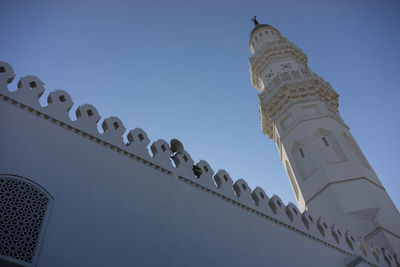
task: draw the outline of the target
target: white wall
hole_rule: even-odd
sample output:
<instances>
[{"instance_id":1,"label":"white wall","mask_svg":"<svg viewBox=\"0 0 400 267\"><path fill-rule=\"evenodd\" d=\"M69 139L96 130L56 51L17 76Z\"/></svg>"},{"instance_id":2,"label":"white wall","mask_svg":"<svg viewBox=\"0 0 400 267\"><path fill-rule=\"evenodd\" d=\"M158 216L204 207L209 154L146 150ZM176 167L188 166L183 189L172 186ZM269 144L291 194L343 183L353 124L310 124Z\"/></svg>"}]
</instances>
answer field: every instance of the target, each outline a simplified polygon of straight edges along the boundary
<instances>
[{"instance_id":1,"label":"white wall","mask_svg":"<svg viewBox=\"0 0 400 267\"><path fill-rule=\"evenodd\" d=\"M232 181L227 173L221 171L216 174L223 181L219 189L214 183L211 169L206 173L204 168L205 162L199 163L204 173L198 180L191 170L193 163L188 153L178 156L180 164L177 169L171 164L169 148L162 154L159 141L153 144L155 155L147 157L136 139L129 147L121 142L121 132L112 130L110 121L104 134L89 131L91 122L70 121L66 114L69 105L54 100L46 107L35 106L35 97L31 98L20 88L20 93L10 93L6 88L7 81L12 75L12 71L6 63L0 63L8 68L6 73L0 73L0 146L0 174L10 174L22 176L33 181L48 191L53 199L37 259L36 266L344 266L344 260L354 253L362 256L364 260L359 266L370 266L366 263L387 266L384 257L390 260L388 251L378 252L379 264L367 246L365 256L355 244L352 250L344 239L346 231L335 241L331 233L335 228L328 224L323 236L316 226L324 223L323 219L314 218L311 222L308 213L301 215L293 204L279 207L279 197L261 199L262 188L251 191L243 179L235 182L236 194L232 188ZM69 97L65 92L61 92L68 101ZM124 128L119 120L119 130ZM308 223L308 230L302 219ZM254 198L260 200L256 205Z\"/></svg>"}]
</instances>

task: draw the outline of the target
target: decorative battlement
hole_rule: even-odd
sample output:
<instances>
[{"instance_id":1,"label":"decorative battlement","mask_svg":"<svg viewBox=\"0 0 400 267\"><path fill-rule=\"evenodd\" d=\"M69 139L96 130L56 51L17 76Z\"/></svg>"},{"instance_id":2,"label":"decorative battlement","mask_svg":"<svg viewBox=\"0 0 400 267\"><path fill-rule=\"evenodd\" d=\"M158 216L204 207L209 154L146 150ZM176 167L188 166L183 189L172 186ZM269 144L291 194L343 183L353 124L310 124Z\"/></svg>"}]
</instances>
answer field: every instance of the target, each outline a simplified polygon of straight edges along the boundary
<instances>
[{"instance_id":1,"label":"decorative battlement","mask_svg":"<svg viewBox=\"0 0 400 267\"><path fill-rule=\"evenodd\" d=\"M301 213L294 204L290 203L285 206L279 197L275 195L269 198L262 188L257 187L252 191L244 179L239 179L234 183L226 170L219 170L214 176L214 172L206 161L202 160L195 164L189 153L185 151L174 153L168 143L161 139L154 142L150 145L151 154L148 149L150 141L145 132L139 128L129 131L126 136L129 143L124 142L123 135L126 130L122 121L115 117L106 118L101 123L104 133L100 133L97 129L97 124L101 118L97 110L94 106L87 104L79 106L75 111L77 119L71 120L69 113L73 104L71 97L64 90L57 90L50 93L48 97L46 106L40 106L39 99L45 91L42 83L37 77L27 76L20 79L16 91L8 91L8 85L16 78L10 65L5 62L0 62L0 99L10 104L80 136L132 159L139 163L164 173L170 177L220 199L270 222L274 223L341 253L346 256L357 255L361 257L364 263L370 266L400 266L399 258L385 249L378 249L371 244L367 244L364 239L358 238L334 225L330 225L321 217L316 219L307 211ZM316 94L320 96L327 94L333 106L337 107L337 95L334 103L335 95L330 89L330 85L316 78L304 82L305 92L293 92L289 84L280 75L274 83L279 88L285 87L286 92L294 98L296 94ZM277 95L267 101L277 102L277 105L284 105L278 103L281 98ZM302 82L295 74L289 74L293 82ZM271 114L278 111L270 110L265 110ZM281 88L279 94L283 94ZM195 173L195 169L201 169Z\"/></svg>"}]
</instances>

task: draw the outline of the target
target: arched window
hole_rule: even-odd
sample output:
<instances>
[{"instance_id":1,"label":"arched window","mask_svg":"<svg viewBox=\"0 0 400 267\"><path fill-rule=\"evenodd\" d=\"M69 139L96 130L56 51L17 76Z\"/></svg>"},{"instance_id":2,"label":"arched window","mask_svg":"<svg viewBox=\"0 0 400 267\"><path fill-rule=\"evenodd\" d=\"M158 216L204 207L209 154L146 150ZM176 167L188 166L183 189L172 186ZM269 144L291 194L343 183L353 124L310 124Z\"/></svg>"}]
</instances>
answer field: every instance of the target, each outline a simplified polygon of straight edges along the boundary
<instances>
[{"instance_id":1,"label":"arched window","mask_svg":"<svg viewBox=\"0 0 400 267\"><path fill-rule=\"evenodd\" d=\"M327 137L323 137L321 138L325 146L329 146L329 144L326 138Z\"/></svg>"},{"instance_id":2,"label":"arched window","mask_svg":"<svg viewBox=\"0 0 400 267\"><path fill-rule=\"evenodd\" d=\"M326 161L331 164L346 161L346 158L344 154L333 133L329 131L323 129L319 129L315 134L315 137L318 144L321 152Z\"/></svg>"},{"instance_id":3,"label":"arched window","mask_svg":"<svg viewBox=\"0 0 400 267\"><path fill-rule=\"evenodd\" d=\"M303 181L307 179L315 170L315 169L312 157L311 157L310 153L307 153L307 147L304 146L303 141L298 140L293 143L293 145L291 151L292 156L295 164L294 165L298 171L294 170L297 180L300 176ZM293 163L292 166L293 168Z\"/></svg>"},{"instance_id":4,"label":"arched window","mask_svg":"<svg viewBox=\"0 0 400 267\"><path fill-rule=\"evenodd\" d=\"M0 175L0 259L0 264L3 259L7 262L19 264L33 263L42 232L44 222L47 217L48 209L51 199L49 195L41 188L25 179L20 177L9 175Z\"/></svg>"},{"instance_id":5,"label":"arched window","mask_svg":"<svg viewBox=\"0 0 400 267\"><path fill-rule=\"evenodd\" d=\"M305 156L304 152L302 148L299 148L299 152L302 158L306 157Z\"/></svg>"}]
</instances>

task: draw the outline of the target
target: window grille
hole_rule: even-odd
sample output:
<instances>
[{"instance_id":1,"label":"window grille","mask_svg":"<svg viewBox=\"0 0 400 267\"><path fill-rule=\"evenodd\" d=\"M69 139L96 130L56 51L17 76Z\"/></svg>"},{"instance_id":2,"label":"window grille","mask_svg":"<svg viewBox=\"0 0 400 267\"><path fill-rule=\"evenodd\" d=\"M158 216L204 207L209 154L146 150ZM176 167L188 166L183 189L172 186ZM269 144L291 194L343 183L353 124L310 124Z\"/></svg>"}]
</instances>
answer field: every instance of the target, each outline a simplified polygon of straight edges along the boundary
<instances>
[{"instance_id":1,"label":"window grille","mask_svg":"<svg viewBox=\"0 0 400 267\"><path fill-rule=\"evenodd\" d=\"M32 263L39 240L50 201L50 197L41 189L33 184L28 182L21 178L8 175L0 175L0 258L10 259L14 259L28 263Z\"/></svg>"}]
</instances>

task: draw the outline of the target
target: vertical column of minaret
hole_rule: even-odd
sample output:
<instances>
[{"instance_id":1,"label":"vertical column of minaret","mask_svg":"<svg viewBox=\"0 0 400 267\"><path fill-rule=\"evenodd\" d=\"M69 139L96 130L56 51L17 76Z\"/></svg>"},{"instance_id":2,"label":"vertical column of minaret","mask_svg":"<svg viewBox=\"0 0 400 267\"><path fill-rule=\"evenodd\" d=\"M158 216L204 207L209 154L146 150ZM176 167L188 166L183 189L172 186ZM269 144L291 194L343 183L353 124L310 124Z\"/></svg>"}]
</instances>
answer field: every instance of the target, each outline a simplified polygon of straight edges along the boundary
<instances>
[{"instance_id":1,"label":"vertical column of minaret","mask_svg":"<svg viewBox=\"0 0 400 267\"><path fill-rule=\"evenodd\" d=\"M287 173L301 211L310 210L315 214L321 215L343 227L350 229L358 235L393 251L400 251L400 215L379 179L365 157L340 115L338 109L338 95L330 85L310 70L307 64L307 58L303 51L283 37L277 29L267 24L256 24L250 35L249 47L253 55L249 58L251 81L252 85L259 90L259 108L263 133L273 139L277 146L282 162Z\"/></svg>"}]
</instances>

